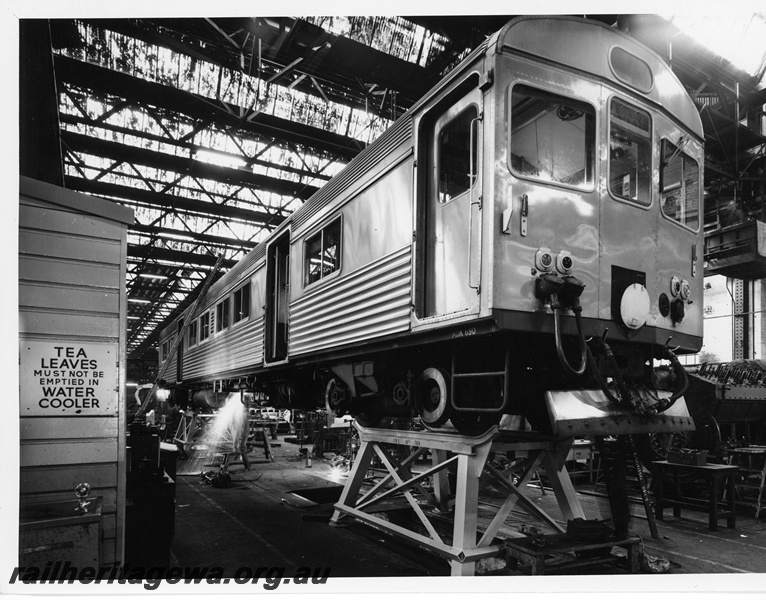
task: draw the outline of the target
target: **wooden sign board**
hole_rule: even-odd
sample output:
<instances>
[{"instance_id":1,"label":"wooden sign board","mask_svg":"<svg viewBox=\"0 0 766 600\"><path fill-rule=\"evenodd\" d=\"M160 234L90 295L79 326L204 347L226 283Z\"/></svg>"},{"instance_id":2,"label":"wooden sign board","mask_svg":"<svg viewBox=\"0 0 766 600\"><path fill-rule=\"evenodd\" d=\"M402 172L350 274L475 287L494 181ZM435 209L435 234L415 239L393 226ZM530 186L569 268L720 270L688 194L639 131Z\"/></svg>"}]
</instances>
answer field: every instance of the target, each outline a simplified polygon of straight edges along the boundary
<instances>
[{"instance_id":1,"label":"wooden sign board","mask_svg":"<svg viewBox=\"0 0 766 600\"><path fill-rule=\"evenodd\" d=\"M20 345L20 416L104 416L117 414L118 384L118 344L21 340Z\"/></svg>"}]
</instances>

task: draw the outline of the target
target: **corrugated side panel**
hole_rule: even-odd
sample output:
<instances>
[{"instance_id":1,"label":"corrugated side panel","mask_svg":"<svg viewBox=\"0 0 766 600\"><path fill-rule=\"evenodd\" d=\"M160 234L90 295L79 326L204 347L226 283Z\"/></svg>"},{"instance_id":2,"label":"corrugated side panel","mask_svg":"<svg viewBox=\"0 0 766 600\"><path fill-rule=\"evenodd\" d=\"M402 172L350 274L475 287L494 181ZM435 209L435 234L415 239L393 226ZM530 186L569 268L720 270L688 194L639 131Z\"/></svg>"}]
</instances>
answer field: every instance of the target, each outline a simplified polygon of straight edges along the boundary
<instances>
[{"instance_id":1,"label":"corrugated side panel","mask_svg":"<svg viewBox=\"0 0 766 600\"><path fill-rule=\"evenodd\" d=\"M241 372L249 367L262 365L264 349L264 317L254 318L229 328L226 332L216 335L211 339L191 349L185 350L183 360L183 380L205 379L222 376L228 373Z\"/></svg>"},{"instance_id":2,"label":"corrugated side panel","mask_svg":"<svg viewBox=\"0 0 766 600\"><path fill-rule=\"evenodd\" d=\"M302 297L290 305L290 356L322 350L408 330L410 325L411 259L411 247L407 246L319 289Z\"/></svg>"},{"instance_id":3,"label":"corrugated side panel","mask_svg":"<svg viewBox=\"0 0 766 600\"><path fill-rule=\"evenodd\" d=\"M177 362L178 352L176 352L170 360L169 364L165 371L164 377L163 378L165 381L173 383L177 381ZM171 343L172 346L172 340Z\"/></svg>"}]
</instances>

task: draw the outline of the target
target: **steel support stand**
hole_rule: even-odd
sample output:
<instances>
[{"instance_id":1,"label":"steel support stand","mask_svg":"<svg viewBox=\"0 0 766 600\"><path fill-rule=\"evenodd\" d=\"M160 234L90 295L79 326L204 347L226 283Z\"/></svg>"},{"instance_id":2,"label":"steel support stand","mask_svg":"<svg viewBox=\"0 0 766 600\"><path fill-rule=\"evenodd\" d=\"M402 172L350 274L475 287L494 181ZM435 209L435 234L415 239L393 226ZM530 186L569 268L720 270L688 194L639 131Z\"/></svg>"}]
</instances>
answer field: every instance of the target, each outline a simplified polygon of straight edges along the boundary
<instances>
[{"instance_id":1,"label":"steel support stand","mask_svg":"<svg viewBox=\"0 0 766 600\"><path fill-rule=\"evenodd\" d=\"M560 525L525 496L524 489L540 467L545 469L565 517L569 519L584 515L563 462L572 440L510 440L503 437L514 432L499 432L495 426L482 436L468 437L447 433L402 431L365 428L357 424L361 445L340 499L336 504L331 523L336 524L345 516L350 516L384 531L432 550L449 560L452 575L474 575L476 562L483 558L505 555L504 545L496 542L495 536L514 506L519 505L528 512L540 518L557 531L563 531ZM487 476L490 484L509 495L482 535L478 540L478 499L481 474ZM417 532L379 517L381 502L395 495L404 497L426 533ZM506 472L499 472L486 462L492 448L499 450L527 451L527 459L514 465ZM454 515L451 539L445 539L431 522L426 511L443 513L451 508ZM365 478L374 457L378 457L389 473L360 496ZM411 466L429 450L431 455L431 467L414 475ZM411 454L399 462L388 445L411 447ZM453 506L447 476L447 469L455 469L457 474ZM433 479L433 493L422 485L428 479ZM515 484L512 478L515 474L521 477Z\"/></svg>"},{"instance_id":2,"label":"steel support stand","mask_svg":"<svg viewBox=\"0 0 766 600\"><path fill-rule=\"evenodd\" d=\"M184 411L181 416L173 441L182 451L187 456L191 451L191 446L194 436L197 418L197 413L193 411Z\"/></svg>"}]
</instances>

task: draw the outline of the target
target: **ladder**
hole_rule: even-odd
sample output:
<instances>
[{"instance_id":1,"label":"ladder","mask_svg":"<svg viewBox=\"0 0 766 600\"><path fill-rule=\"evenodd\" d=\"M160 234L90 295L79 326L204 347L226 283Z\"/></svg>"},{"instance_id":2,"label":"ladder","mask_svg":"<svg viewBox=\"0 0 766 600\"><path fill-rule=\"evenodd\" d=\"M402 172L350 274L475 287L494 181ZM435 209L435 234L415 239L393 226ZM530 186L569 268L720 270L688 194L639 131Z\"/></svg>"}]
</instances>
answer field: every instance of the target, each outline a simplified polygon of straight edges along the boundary
<instances>
[{"instance_id":1,"label":"ladder","mask_svg":"<svg viewBox=\"0 0 766 600\"><path fill-rule=\"evenodd\" d=\"M188 314L188 318L184 320L181 330L176 335L166 358L159 370L155 380L146 400L136 413L136 416L142 416L146 414L153 403L156 392L159 387L170 364L184 338L191 323L197 315L197 311L200 304L204 298L216 274L219 270L223 262L223 255L219 255L213 268L210 273L201 290L190 307Z\"/></svg>"}]
</instances>

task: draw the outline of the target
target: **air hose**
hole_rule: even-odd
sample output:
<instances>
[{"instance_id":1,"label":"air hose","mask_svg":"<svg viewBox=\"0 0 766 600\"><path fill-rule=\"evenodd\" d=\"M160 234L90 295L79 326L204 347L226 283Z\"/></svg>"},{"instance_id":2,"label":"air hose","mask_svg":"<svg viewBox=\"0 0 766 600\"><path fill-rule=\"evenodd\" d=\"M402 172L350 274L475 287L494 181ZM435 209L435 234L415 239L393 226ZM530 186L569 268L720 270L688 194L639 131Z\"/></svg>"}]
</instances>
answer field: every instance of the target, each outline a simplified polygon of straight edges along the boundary
<instances>
[{"instance_id":1,"label":"air hose","mask_svg":"<svg viewBox=\"0 0 766 600\"><path fill-rule=\"evenodd\" d=\"M621 376L611 349L603 338L598 341L599 349L606 357L615 375L615 381L621 400L614 395L602 377L594 356L589 347L587 349L588 357L592 373L602 391L610 402L617 405L630 406L630 393ZM685 394L689 387L689 381L685 370L672 350L666 344L659 357L670 361L678 383L676 389L670 397L659 399L657 403L651 407L653 413L661 413L670 408L679 398Z\"/></svg>"},{"instance_id":2,"label":"air hose","mask_svg":"<svg viewBox=\"0 0 766 600\"><path fill-rule=\"evenodd\" d=\"M660 357L670 361L672 367L678 383L674 392L670 397L661 400L657 406L657 412L664 412L674 404L676 400L682 396L688 391L690 384L686 371L683 367L675 354L668 346L670 338L663 348Z\"/></svg>"},{"instance_id":3,"label":"air hose","mask_svg":"<svg viewBox=\"0 0 766 600\"><path fill-rule=\"evenodd\" d=\"M617 395L611 390L602 376L594 355L585 337L581 318L582 308L579 297L585 285L574 277L560 278L554 275L545 275L538 280L536 292L539 298L549 298L554 318L554 335L556 352L561 365L571 376L581 377L589 366L594 378L610 403L627 408L634 408L631 394L622 377L614 355L606 340L606 331L603 337L595 342L597 354L603 354L613 375ZM666 343L658 358L669 360L672 366L677 384L671 397L660 399L651 408L651 412L658 413L666 411L688 390L689 381L685 370L676 356ZM563 349L561 325L561 310L572 309L575 319L580 349L580 365L576 369L568 360Z\"/></svg>"},{"instance_id":4,"label":"air hose","mask_svg":"<svg viewBox=\"0 0 766 600\"><path fill-rule=\"evenodd\" d=\"M563 350L560 321L560 313L561 307L558 301L557 294L551 295L551 302L554 318L555 347L561 365L571 374L575 376L581 376L585 371L588 363L587 350L587 345L583 331L581 318L582 308L578 299L575 298L571 309L574 313L580 345L580 366L576 369L572 367L565 355Z\"/></svg>"}]
</instances>

